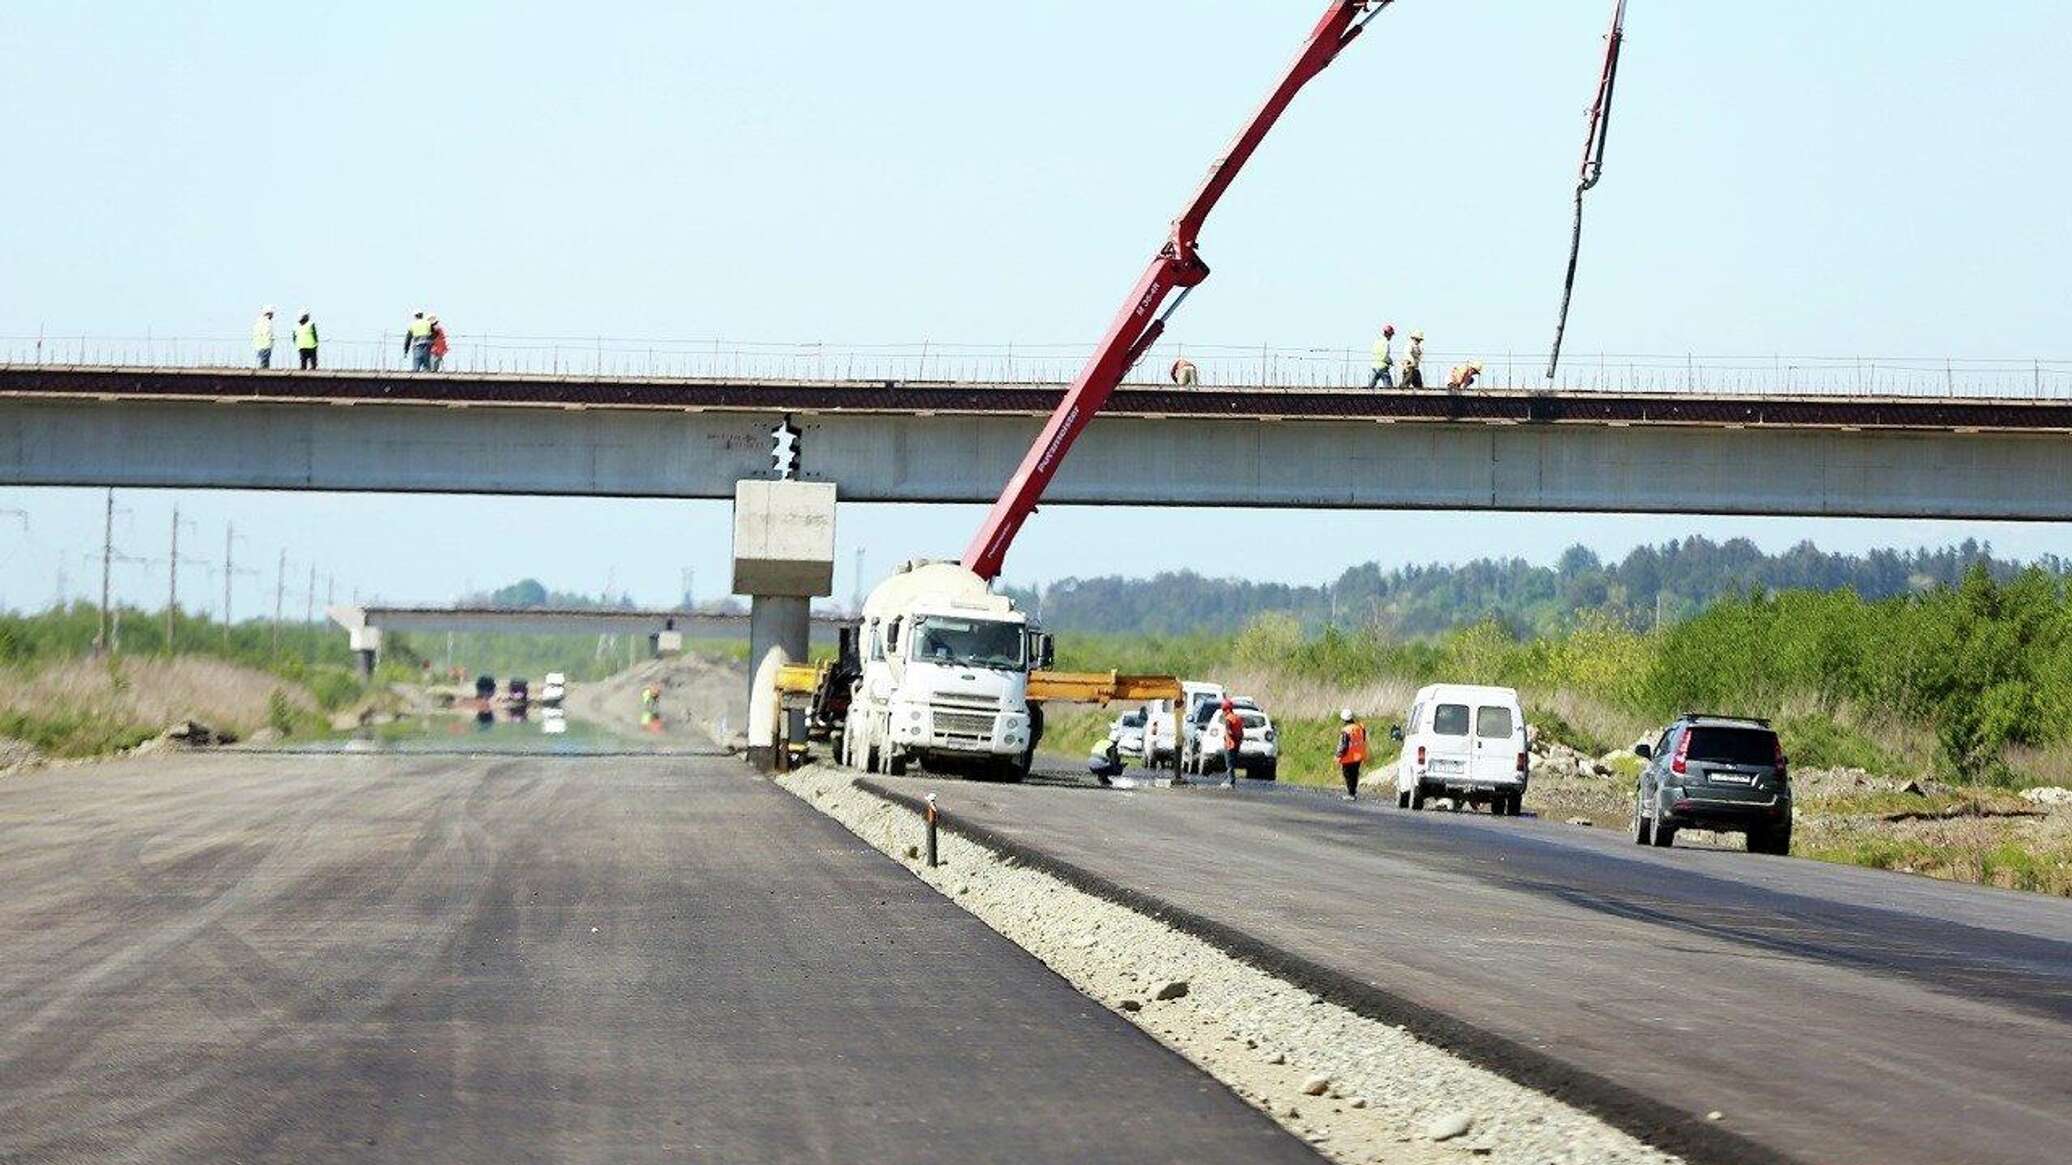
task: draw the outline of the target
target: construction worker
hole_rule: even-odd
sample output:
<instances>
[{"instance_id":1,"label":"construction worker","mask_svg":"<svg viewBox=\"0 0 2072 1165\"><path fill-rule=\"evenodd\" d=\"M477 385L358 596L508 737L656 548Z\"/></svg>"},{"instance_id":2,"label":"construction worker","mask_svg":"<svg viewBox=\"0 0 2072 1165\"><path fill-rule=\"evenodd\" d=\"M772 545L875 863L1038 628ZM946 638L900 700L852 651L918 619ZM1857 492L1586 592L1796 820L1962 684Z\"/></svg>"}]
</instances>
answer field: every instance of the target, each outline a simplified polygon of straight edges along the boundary
<instances>
[{"instance_id":1,"label":"construction worker","mask_svg":"<svg viewBox=\"0 0 2072 1165\"><path fill-rule=\"evenodd\" d=\"M319 339L318 330L308 310L304 309L299 315L294 331L295 346L298 354L299 370L314 370L318 368L318 357Z\"/></svg>"},{"instance_id":2,"label":"construction worker","mask_svg":"<svg viewBox=\"0 0 2072 1165\"><path fill-rule=\"evenodd\" d=\"M409 359L411 371L426 371L430 370L433 325L423 310L414 313L406 329L404 350Z\"/></svg>"},{"instance_id":3,"label":"construction worker","mask_svg":"<svg viewBox=\"0 0 2072 1165\"><path fill-rule=\"evenodd\" d=\"M1238 714L1231 699L1227 696L1222 700L1220 718L1226 775L1226 788L1237 787L1241 748L1244 737L1244 725L1242 717Z\"/></svg>"},{"instance_id":4,"label":"construction worker","mask_svg":"<svg viewBox=\"0 0 2072 1165\"><path fill-rule=\"evenodd\" d=\"M1199 372L1197 366L1188 359L1182 357L1175 360L1171 366L1170 375L1173 384L1182 387L1195 387L1199 382Z\"/></svg>"},{"instance_id":5,"label":"construction worker","mask_svg":"<svg viewBox=\"0 0 2072 1165\"><path fill-rule=\"evenodd\" d=\"M1422 389L1424 385L1421 367L1423 356L1424 335L1420 330L1410 334L1410 344L1403 368L1402 387L1406 389Z\"/></svg>"},{"instance_id":6,"label":"construction worker","mask_svg":"<svg viewBox=\"0 0 2072 1165\"><path fill-rule=\"evenodd\" d=\"M273 327L275 308L268 306L263 308L252 328L252 345L257 369L270 369L271 356L275 343Z\"/></svg>"},{"instance_id":7,"label":"construction worker","mask_svg":"<svg viewBox=\"0 0 2072 1165\"><path fill-rule=\"evenodd\" d=\"M1088 769L1102 787L1110 786L1114 778L1122 775L1127 767L1120 754L1119 742L1112 738L1094 746L1088 764Z\"/></svg>"},{"instance_id":8,"label":"construction worker","mask_svg":"<svg viewBox=\"0 0 2072 1165\"><path fill-rule=\"evenodd\" d=\"M1394 388L1393 367L1393 339L1397 331L1392 324L1385 324L1373 348L1373 358L1372 375L1368 386L1370 390L1377 388L1390 389Z\"/></svg>"},{"instance_id":9,"label":"construction worker","mask_svg":"<svg viewBox=\"0 0 2072 1165\"><path fill-rule=\"evenodd\" d=\"M1478 361L1455 366L1451 371L1447 387L1451 390L1463 390L1472 388L1483 369Z\"/></svg>"},{"instance_id":10,"label":"construction worker","mask_svg":"<svg viewBox=\"0 0 2072 1165\"><path fill-rule=\"evenodd\" d=\"M1356 801L1362 766L1367 758L1368 750L1367 732L1364 726L1356 720L1351 708L1341 710L1342 732L1335 755L1340 768L1346 791L1341 798L1347 801Z\"/></svg>"},{"instance_id":11,"label":"construction worker","mask_svg":"<svg viewBox=\"0 0 2072 1165\"><path fill-rule=\"evenodd\" d=\"M429 352L430 358L430 370L434 372L440 371L443 365L443 361L448 351L448 337L436 314L428 315L428 320L432 327L431 340Z\"/></svg>"}]
</instances>

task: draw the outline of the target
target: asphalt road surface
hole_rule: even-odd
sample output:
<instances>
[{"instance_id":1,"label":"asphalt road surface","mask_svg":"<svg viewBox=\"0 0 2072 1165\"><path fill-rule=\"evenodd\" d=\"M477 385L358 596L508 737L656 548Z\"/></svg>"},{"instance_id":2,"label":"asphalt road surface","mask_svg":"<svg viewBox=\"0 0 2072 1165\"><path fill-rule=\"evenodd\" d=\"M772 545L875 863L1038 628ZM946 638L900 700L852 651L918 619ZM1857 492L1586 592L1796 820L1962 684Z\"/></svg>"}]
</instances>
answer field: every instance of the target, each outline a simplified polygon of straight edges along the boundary
<instances>
[{"instance_id":1,"label":"asphalt road surface","mask_svg":"<svg viewBox=\"0 0 2072 1165\"><path fill-rule=\"evenodd\" d=\"M898 793L937 791L947 814L1322 967L1691 1115L1724 1114L1716 1127L1805 1162L1909 1165L2066 1160L2072 1141L2072 902L1808 861L1693 849L1645 850L1611 833L1534 820L1405 811L1284 788L1131 790L967 784L911 779L875 782Z\"/></svg>"},{"instance_id":2,"label":"asphalt road surface","mask_svg":"<svg viewBox=\"0 0 2072 1165\"><path fill-rule=\"evenodd\" d=\"M1235 1097L794 798L716 757L211 756L125 762L0 781L0 1162L210 1161L609 1162L662 1161L1315 1161L1307 1149Z\"/></svg>"}]
</instances>

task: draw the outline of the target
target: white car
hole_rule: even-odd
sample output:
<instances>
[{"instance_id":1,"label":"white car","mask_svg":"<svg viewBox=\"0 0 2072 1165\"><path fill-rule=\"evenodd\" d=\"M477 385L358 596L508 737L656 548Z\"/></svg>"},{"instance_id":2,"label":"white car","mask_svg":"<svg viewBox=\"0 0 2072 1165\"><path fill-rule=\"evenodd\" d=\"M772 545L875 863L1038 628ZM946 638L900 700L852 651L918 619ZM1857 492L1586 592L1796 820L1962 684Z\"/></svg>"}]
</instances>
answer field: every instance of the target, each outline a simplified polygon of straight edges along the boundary
<instances>
[{"instance_id":1,"label":"white car","mask_svg":"<svg viewBox=\"0 0 2072 1165\"><path fill-rule=\"evenodd\" d=\"M1421 810L1429 798L1447 798L1457 805L1488 805L1495 815L1518 815L1529 777L1528 730L1517 692L1507 688L1441 684L1419 690L1402 726L1390 731L1402 743L1396 776L1399 807Z\"/></svg>"},{"instance_id":2,"label":"white car","mask_svg":"<svg viewBox=\"0 0 2072 1165\"><path fill-rule=\"evenodd\" d=\"M540 702L549 707L558 707L566 698L566 677L564 673L550 672L544 677L538 697Z\"/></svg>"},{"instance_id":3,"label":"white car","mask_svg":"<svg viewBox=\"0 0 2072 1165\"><path fill-rule=\"evenodd\" d=\"M1108 739L1116 743L1119 753L1124 756L1142 758L1143 752L1145 729L1148 713L1142 709L1121 715L1110 728Z\"/></svg>"},{"instance_id":4,"label":"white car","mask_svg":"<svg viewBox=\"0 0 2072 1165\"><path fill-rule=\"evenodd\" d=\"M1244 724L1244 733L1237 762L1246 779L1277 781L1278 748L1277 732L1270 718L1251 698L1237 697L1230 702ZM1193 772L1203 775L1223 772L1225 763L1224 740L1220 700L1204 705L1197 710L1194 722L1195 746L1191 768Z\"/></svg>"}]
</instances>

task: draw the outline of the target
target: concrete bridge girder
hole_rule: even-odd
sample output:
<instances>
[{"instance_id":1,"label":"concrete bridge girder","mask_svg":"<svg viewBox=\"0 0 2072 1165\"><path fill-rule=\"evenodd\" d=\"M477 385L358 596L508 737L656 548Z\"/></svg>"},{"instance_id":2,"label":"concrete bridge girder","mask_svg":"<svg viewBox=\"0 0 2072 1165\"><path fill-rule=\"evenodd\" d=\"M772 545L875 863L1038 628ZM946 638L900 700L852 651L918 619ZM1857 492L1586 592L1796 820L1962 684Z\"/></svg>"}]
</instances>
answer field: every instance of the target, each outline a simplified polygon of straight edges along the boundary
<instances>
[{"instance_id":1,"label":"concrete bridge girder","mask_svg":"<svg viewBox=\"0 0 2072 1165\"><path fill-rule=\"evenodd\" d=\"M1052 504L1451 509L2044 520L2072 519L2072 436L2044 433L1577 423L1544 424L1116 416L1097 420L1068 461L1046 500ZM730 499L737 481L767 476L770 414L757 412L246 402L0 398L0 483ZM991 503L1041 423L1037 416L830 413L799 416L804 478L838 484L844 501Z\"/></svg>"}]
</instances>

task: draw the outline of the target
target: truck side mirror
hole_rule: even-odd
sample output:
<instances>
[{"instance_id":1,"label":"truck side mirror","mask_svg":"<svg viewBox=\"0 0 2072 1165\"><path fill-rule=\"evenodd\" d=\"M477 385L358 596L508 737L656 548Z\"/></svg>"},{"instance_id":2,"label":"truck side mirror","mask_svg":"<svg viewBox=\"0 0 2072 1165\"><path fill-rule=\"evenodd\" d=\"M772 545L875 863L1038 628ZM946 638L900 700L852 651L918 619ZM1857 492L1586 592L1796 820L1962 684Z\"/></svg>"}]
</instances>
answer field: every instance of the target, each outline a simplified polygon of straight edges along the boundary
<instances>
[{"instance_id":1,"label":"truck side mirror","mask_svg":"<svg viewBox=\"0 0 2072 1165\"><path fill-rule=\"evenodd\" d=\"M1652 746L1644 743L1635 745L1634 750L1637 757L1644 761L1651 759L1653 752Z\"/></svg>"},{"instance_id":2,"label":"truck side mirror","mask_svg":"<svg viewBox=\"0 0 2072 1165\"><path fill-rule=\"evenodd\" d=\"M1055 639L1051 634L1040 633L1035 636L1035 666L1039 669L1051 669L1055 662Z\"/></svg>"}]
</instances>

